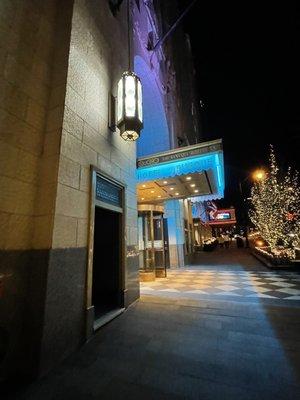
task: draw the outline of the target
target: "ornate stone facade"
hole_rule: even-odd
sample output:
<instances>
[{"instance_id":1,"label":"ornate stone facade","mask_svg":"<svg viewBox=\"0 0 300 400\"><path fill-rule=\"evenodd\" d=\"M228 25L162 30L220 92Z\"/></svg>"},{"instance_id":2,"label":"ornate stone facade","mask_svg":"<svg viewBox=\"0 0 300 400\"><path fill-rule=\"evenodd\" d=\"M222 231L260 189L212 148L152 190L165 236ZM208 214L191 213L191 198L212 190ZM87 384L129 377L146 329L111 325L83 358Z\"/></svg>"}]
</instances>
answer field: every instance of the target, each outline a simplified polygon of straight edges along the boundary
<instances>
[{"instance_id":1,"label":"ornate stone facade","mask_svg":"<svg viewBox=\"0 0 300 400\"><path fill-rule=\"evenodd\" d=\"M109 130L108 112L110 95L116 96L117 81L128 67L127 24L126 2L102 0L1 0L0 5L0 208L0 363L0 380L14 373L26 374L31 377L43 374L78 348L86 339L88 296L87 291L90 230L91 196L91 166L99 170L122 183L126 189L124 212L126 222L124 244L124 307L139 298L137 242L136 159L136 144L124 142L117 133ZM180 86L173 55L173 39L155 52L149 50L162 35L167 24L162 4L175 2L131 1L135 61L141 70L145 67L145 77L150 72L150 77L145 84L154 100L147 116L151 129L156 132L156 147L177 148L177 135L184 139L189 126L182 128L183 100L178 98ZM147 130L141 135L147 138Z\"/></svg>"}]
</instances>

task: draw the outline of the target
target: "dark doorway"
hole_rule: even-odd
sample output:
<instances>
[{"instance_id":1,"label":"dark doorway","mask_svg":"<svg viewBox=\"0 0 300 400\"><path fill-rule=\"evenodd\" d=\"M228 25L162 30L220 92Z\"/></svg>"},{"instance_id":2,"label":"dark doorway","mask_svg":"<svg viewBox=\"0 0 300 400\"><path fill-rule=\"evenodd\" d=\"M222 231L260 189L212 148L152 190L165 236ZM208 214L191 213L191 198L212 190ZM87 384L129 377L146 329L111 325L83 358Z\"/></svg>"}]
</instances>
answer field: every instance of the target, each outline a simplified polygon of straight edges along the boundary
<instances>
[{"instance_id":1,"label":"dark doorway","mask_svg":"<svg viewBox=\"0 0 300 400\"><path fill-rule=\"evenodd\" d=\"M95 319L100 318L111 311L122 307L121 300L121 272L120 268L121 260L121 220L122 214L98 207L95 207L94 239L93 270L92 304L94 305Z\"/></svg>"}]
</instances>

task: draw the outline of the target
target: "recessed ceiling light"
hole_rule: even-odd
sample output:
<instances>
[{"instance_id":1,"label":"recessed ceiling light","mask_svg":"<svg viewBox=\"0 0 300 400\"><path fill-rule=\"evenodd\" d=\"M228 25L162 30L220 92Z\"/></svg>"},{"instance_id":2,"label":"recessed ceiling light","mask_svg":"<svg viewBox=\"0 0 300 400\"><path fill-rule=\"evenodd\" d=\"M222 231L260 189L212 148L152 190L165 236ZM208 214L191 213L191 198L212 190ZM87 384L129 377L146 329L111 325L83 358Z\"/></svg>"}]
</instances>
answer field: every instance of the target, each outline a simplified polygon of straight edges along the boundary
<instances>
[{"instance_id":1,"label":"recessed ceiling light","mask_svg":"<svg viewBox=\"0 0 300 400\"><path fill-rule=\"evenodd\" d=\"M151 193L154 193L154 190L151 190Z\"/></svg>"},{"instance_id":2,"label":"recessed ceiling light","mask_svg":"<svg viewBox=\"0 0 300 400\"><path fill-rule=\"evenodd\" d=\"M180 194L178 193L177 191L175 194L176 196Z\"/></svg>"},{"instance_id":3,"label":"recessed ceiling light","mask_svg":"<svg viewBox=\"0 0 300 400\"><path fill-rule=\"evenodd\" d=\"M195 187L195 184L190 184L191 187Z\"/></svg>"},{"instance_id":4,"label":"recessed ceiling light","mask_svg":"<svg viewBox=\"0 0 300 400\"><path fill-rule=\"evenodd\" d=\"M185 178L187 179L185 180L189 180L193 179L189 176Z\"/></svg>"},{"instance_id":5,"label":"recessed ceiling light","mask_svg":"<svg viewBox=\"0 0 300 400\"><path fill-rule=\"evenodd\" d=\"M159 198L161 198L161 195L156 196Z\"/></svg>"},{"instance_id":6,"label":"recessed ceiling light","mask_svg":"<svg viewBox=\"0 0 300 400\"><path fill-rule=\"evenodd\" d=\"M141 200L144 200L144 198L141 198Z\"/></svg>"},{"instance_id":7,"label":"recessed ceiling light","mask_svg":"<svg viewBox=\"0 0 300 400\"><path fill-rule=\"evenodd\" d=\"M200 191L197 189L193 191L196 193L198 193Z\"/></svg>"},{"instance_id":8,"label":"recessed ceiling light","mask_svg":"<svg viewBox=\"0 0 300 400\"><path fill-rule=\"evenodd\" d=\"M146 187L145 183L144 185L143 183L142 187Z\"/></svg>"},{"instance_id":9,"label":"recessed ceiling light","mask_svg":"<svg viewBox=\"0 0 300 400\"><path fill-rule=\"evenodd\" d=\"M170 190L174 190L174 187L170 187Z\"/></svg>"},{"instance_id":10,"label":"recessed ceiling light","mask_svg":"<svg viewBox=\"0 0 300 400\"><path fill-rule=\"evenodd\" d=\"M167 181L163 181L163 184L167 184L168 182Z\"/></svg>"}]
</instances>

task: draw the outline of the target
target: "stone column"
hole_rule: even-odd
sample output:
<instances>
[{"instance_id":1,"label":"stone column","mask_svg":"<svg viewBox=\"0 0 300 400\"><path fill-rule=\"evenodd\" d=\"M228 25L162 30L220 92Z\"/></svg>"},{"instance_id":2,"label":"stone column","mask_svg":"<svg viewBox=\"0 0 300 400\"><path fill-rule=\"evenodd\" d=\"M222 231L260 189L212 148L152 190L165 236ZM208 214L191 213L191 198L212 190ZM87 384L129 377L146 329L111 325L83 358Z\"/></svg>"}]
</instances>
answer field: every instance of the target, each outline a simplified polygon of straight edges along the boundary
<instances>
[{"instance_id":1,"label":"stone column","mask_svg":"<svg viewBox=\"0 0 300 400\"><path fill-rule=\"evenodd\" d=\"M169 200L165 202L165 212L164 217L167 218L169 244L169 248L170 268L178 268L184 266L184 219L183 200Z\"/></svg>"}]
</instances>

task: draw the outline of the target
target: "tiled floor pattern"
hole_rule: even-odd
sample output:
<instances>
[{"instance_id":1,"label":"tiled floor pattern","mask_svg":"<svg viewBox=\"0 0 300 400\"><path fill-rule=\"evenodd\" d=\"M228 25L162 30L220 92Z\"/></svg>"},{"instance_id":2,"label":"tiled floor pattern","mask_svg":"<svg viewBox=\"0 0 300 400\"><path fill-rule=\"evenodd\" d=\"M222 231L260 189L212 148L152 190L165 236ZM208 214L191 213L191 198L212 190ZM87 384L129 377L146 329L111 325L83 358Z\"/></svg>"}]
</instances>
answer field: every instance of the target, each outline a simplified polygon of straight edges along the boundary
<instances>
[{"instance_id":1,"label":"tiled floor pattern","mask_svg":"<svg viewBox=\"0 0 300 400\"><path fill-rule=\"evenodd\" d=\"M153 282L147 282L141 283L141 294L163 295L165 293L171 293L179 295L185 294L191 296L197 297L199 295L228 296L252 298L262 298L292 300L300 300L300 276L297 272L277 271L271 271L267 272L263 271L225 271L206 269L186 269L168 270L167 274L167 278L158 278Z\"/></svg>"}]
</instances>

